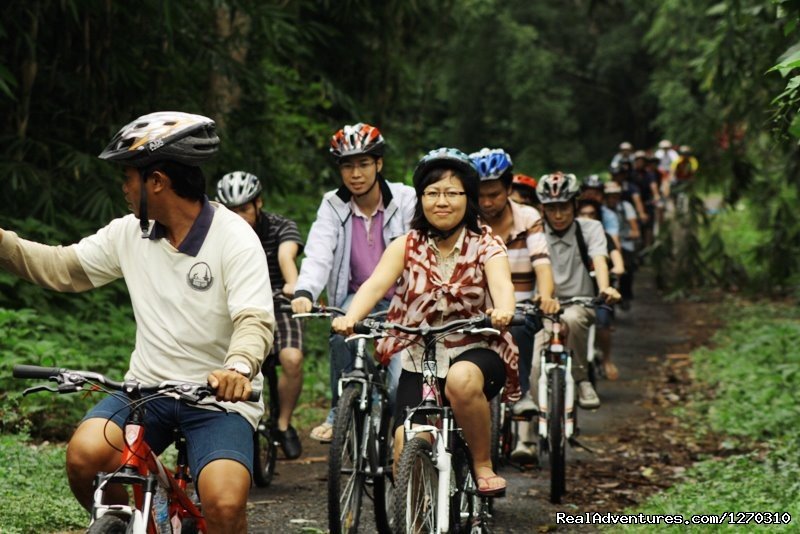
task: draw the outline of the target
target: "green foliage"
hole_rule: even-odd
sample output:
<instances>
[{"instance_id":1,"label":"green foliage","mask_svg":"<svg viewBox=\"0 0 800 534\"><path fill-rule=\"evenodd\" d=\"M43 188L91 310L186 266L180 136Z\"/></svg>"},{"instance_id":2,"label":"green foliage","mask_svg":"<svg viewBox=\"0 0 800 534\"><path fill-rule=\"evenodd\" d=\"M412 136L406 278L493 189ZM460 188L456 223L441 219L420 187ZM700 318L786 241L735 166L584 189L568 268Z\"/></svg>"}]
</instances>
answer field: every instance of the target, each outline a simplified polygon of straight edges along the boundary
<instances>
[{"instance_id":1,"label":"green foliage","mask_svg":"<svg viewBox=\"0 0 800 534\"><path fill-rule=\"evenodd\" d=\"M54 445L46 443L38 444L33 443L24 435L0 434L0 524L4 533L15 534L28 534L60 531L85 527L88 523L89 516L73 497L63 472L65 449L64 445Z\"/></svg>"},{"instance_id":2,"label":"green foliage","mask_svg":"<svg viewBox=\"0 0 800 534\"><path fill-rule=\"evenodd\" d=\"M688 471L680 483L629 512L651 514L721 514L727 511L790 512L794 524L768 528L770 532L795 532L794 523L800 515L800 469L796 453L800 440L800 355L796 349L800 340L800 311L795 307L767 304L749 305L732 299L720 307L720 313L730 322L713 337L713 348L694 351L695 375L707 391L713 391L711 398L702 396L692 400L689 423L701 433L709 429L723 436L730 436L745 444L762 443L761 450L725 458L715 457L700 462ZM717 532L722 528L739 529L743 526L686 526L686 532ZM626 528L624 532L649 532L646 527ZM757 529L756 525L748 525L748 530Z\"/></svg>"}]
</instances>

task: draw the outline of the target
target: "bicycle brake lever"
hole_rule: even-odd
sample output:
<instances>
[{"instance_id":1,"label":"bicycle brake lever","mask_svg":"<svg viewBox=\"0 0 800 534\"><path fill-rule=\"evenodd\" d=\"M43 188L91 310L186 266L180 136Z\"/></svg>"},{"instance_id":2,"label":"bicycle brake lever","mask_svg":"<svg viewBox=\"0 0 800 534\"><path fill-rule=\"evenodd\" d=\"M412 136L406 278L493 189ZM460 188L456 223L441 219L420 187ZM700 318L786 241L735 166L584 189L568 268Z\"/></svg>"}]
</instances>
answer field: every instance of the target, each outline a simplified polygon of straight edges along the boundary
<instances>
[{"instance_id":1,"label":"bicycle brake lever","mask_svg":"<svg viewBox=\"0 0 800 534\"><path fill-rule=\"evenodd\" d=\"M56 393L60 393L59 388L53 386L45 385L39 385L24 389L22 395L25 396L36 392L43 391L47 391Z\"/></svg>"},{"instance_id":2,"label":"bicycle brake lever","mask_svg":"<svg viewBox=\"0 0 800 534\"><path fill-rule=\"evenodd\" d=\"M500 335L501 333L500 331L494 328L488 327L481 328L476 328L462 329L458 331L459 333L474 334L491 334Z\"/></svg>"}]
</instances>

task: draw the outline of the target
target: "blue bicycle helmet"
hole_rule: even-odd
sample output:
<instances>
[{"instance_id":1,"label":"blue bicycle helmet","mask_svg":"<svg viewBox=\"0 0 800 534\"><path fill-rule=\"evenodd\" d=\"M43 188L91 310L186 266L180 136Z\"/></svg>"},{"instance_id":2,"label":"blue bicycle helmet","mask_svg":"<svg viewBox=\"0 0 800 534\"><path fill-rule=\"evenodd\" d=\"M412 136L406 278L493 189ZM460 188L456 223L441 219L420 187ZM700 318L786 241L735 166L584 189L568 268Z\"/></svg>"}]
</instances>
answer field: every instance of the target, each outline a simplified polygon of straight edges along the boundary
<instances>
[{"instance_id":1,"label":"blue bicycle helmet","mask_svg":"<svg viewBox=\"0 0 800 534\"><path fill-rule=\"evenodd\" d=\"M510 155L502 149L494 149L484 148L479 151L468 155L473 164L477 169L481 182L496 180L502 178L511 177L513 163Z\"/></svg>"}]
</instances>

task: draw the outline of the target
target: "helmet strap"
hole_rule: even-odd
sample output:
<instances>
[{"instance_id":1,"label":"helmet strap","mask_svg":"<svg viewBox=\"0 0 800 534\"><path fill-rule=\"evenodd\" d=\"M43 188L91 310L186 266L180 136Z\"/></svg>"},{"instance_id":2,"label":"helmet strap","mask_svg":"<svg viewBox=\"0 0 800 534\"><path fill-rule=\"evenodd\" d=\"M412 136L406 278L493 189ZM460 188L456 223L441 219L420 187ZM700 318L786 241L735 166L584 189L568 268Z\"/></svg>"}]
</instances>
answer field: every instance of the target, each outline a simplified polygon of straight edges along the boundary
<instances>
[{"instance_id":1,"label":"helmet strap","mask_svg":"<svg viewBox=\"0 0 800 534\"><path fill-rule=\"evenodd\" d=\"M353 195L357 198L361 198L369 194L376 185L378 181L378 176L376 173L376 176L373 182L373 183L368 190L363 193L358 195Z\"/></svg>"},{"instance_id":2,"label":"helmet strap","mask_svg":"<svg viewBox=\"0 0 800 534\"><path fill-rule=\"evenodd\" d=\"M143 168L139 170L141 179L139 215L140 227L142 234L142 239L148 239L149 237L150 227L148 218L146 181L151 171Z\"/></svg>"}]
</instances>

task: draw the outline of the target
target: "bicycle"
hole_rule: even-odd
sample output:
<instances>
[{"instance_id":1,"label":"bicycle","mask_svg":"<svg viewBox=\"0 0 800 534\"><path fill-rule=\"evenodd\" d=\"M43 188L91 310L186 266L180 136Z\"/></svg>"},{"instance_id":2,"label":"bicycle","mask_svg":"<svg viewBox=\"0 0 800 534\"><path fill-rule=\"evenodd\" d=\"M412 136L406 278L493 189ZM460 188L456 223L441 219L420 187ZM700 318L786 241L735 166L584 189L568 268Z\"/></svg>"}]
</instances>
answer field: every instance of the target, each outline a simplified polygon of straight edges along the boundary
<instances>
[{"instance_id":1,"label":"bicycle","mask_svg":"<svg viewBox=\"0 0 800 534\"><path fill-rule=\"evenodd\" d=\"M426 353L422 364L423 378L423 402L415 408L407 408L404 424L404 447L395 474L395 488L392 503L393 532L481 532L486 531L489 513L489 497L479 495L469 450L460 430L456 425L451 408L443 405L443 397L438 385L435 346L438 340L451 333L499 333L490 326L489 319L482 316L435 326L410 327L396 323L381 323L367 319L356 324L354 332L372 335L388 335L393 331L422 336ZM427 424L412 426L412 417L418 413L426 415ZM430 434L431 442L418 435Z\"/></svg>"},{"instance_id":2,"label":"bicycle","mask_svg":"<svg viewBox=\"0 0 800 534\"><path fill-rule=\"evenodd\" d=\"M596 298L575 297L560 302L561 308L557 313L550 315L544 314L534 305L523 305L522 310L525 315L537 316L551 321L551 337L541 350L538 383L538 407L537 424L539 439L538 449L539 465L550 465L550 501L558 505L566 491L566 444L582 446L576 439L578 431L577 411L575 407L576 388L572 375L572 352L565 347L567 333L565 326L561 324L560 318L566 308L571 305L593 306L599 302Z\"/></svg>"},{"instance_id":3,"label":"bicycle","mask_svg":"<svg viewBox=\"0 0 800 534\"><path fill-rule=\"evenodd\" d=\"M334 423L333 439L329 448L328 495L329 530L333 534L358 531L363 494L373 501L376 527L381 532L391 532L390 518L387 511L392 489L391 419L386 369L374 362L367 352L366 342L377 337L369 334L357 334L348 338L347 342L356 341L356 351L353 370L342 374L337 384L339 396ZM310 313L294 314L296 318L329 317L333 314L346 314L342 308L315 306ZM369 315L374 320L383 315L385 311Z\"/></svg>"},{"instance_id":4,"label":"bicycle","mask_svg":"<svg viewBox=\"0 0 800 534\"><path fill-rule=\"evenodd\" d=\"M195 404L216 393L209 385L176 381L166 381L156 385L144 385L133 381L117 382L95 372L26 365L14 365L13 377L25 379L45 379L58 383L57 387L41 385L24 389L23 396L43 390L61 394L86 390L125 393L130 400L131 411L125 425L120 467L110 473L101 472L96 475L88 534L157 534L154 500L156 493L162 491L166 494L169 520L172 530L183 533L206 532L206 524L201 511L201 505L187 489L192 480L189 471L185 437L176 429L177 466L171 472L155 454L144 440L144 426L145 406L149 401L174 393L187 403ZM111 505L103 503L106 488L110 483L133 486L133 505ZM260 398L260 392L254 390L249 400L256 401ZM213 403L203 405L225 410L222 406Z\"/></svg>"}]
</instances>

